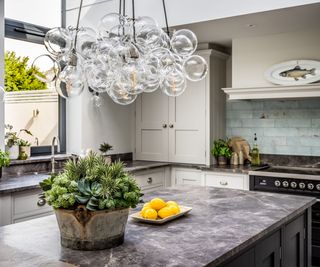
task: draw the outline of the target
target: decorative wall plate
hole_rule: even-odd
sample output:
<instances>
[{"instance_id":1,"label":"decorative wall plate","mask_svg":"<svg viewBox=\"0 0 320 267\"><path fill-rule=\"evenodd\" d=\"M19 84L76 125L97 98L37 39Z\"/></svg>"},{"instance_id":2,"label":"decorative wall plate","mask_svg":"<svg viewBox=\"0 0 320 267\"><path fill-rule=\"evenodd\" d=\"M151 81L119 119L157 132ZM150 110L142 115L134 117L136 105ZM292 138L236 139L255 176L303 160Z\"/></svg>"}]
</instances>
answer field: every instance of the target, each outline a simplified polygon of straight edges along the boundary
<instances>
[{"instance_id":1,"label":"decorative wall plate","mask_svg":"<svg viewBox=\"0 0 320 267\"><path fill-rule=\"evenodd\" d=\"M274 65L267 69L264 75L267 80L275 84L282 85L300 85L312 83L320 81L320 61L310 60L293 60L284 62Z\"/></svg>"}]
</instances>

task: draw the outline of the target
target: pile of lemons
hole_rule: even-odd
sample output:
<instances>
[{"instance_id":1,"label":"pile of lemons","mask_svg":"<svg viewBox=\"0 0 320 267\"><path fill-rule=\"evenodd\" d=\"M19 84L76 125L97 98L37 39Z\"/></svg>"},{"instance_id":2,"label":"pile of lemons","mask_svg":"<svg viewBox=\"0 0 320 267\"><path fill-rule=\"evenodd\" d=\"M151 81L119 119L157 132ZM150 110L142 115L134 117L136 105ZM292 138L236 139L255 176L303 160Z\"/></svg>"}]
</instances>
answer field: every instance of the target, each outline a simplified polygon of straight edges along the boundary
<instances>
[{"instance_id":1,"label":"pile of lemons","mask_svg":"<svg viewBox=\"0 0 320 267\"><path fill-rule=\"evenodd\" d=\"M153 220L159 219L157 218L163 219L176 214L180 213L180 208L178 204L174 201L170 201L166 202L163 199L159 198L154 198L149 202L145 203L140 213L141 216L146 219L155 219Z\"/></svg>"}]
</instances>

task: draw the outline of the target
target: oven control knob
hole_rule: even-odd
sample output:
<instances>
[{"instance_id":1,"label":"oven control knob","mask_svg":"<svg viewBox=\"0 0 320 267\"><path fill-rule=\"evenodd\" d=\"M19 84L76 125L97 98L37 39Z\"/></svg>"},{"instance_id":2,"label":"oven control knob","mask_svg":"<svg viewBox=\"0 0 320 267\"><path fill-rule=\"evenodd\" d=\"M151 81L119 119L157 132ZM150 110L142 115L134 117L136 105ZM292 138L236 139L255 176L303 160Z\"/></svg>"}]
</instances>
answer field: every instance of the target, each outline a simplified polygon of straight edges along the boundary
<instances>
[{"instance_id":1,"label":"oven control knob","mask_svg":"<svg viewBox=\"0 0 320 267\"><path fill-rule=\"evenodd\" d=\"M274 183L274 184L276 187L280 187L281 186L281 182L278 180L277 179ZM319 186L320 186L320 185L319 184Z\"/></svg>"},{"instance_id":2,"label":"oven control knob","mask_svg":"<svg viewBox=\"0 0 320 267\"><path fill-rule=\"evenodd\" d=\"M299 188L301 189L305 189L305 185L306 187L305 183L301 182L300 184L299 182Z\"/></svg>"},{"instance_id":3,"label":"oven control knob","mask_svg":"<svg viewBox=\"0 0 320 267\"><path fill-rule=\"evenodd\" d=\"M288 186L289 188L289 183L287 181L283 181L282 183L283 187L287 188Z\"/></svg>"},{"instance_id":4,"label":"oven control knob","mask_svg":"<svg viewBox=\"0 0 320 267\"><path fill-rule=\"evenodd\" d=\"M314 185L311 183L310 182L307 186L309 190L313 190L314 189Z\"/></svg>"},{"instance_id":5,"label":"oven control knob","mask_svg":"<svg viewBox=\"0 0 320 267\"><path fill-rule=\"evenodd\" d=\"M290 184L291 188L297 188L297 183L295 182L291 182Z\"/></svg>"},{"instance_id":6,"label":"oven control knob","mask_svg":"<svg viewBox=\"0 0 320 267\"><path fill-rule=\"evenodd\" d=\"M316 187L316 189L320 191L320 184L317 184Z\"/></svg>"}]
</instances>

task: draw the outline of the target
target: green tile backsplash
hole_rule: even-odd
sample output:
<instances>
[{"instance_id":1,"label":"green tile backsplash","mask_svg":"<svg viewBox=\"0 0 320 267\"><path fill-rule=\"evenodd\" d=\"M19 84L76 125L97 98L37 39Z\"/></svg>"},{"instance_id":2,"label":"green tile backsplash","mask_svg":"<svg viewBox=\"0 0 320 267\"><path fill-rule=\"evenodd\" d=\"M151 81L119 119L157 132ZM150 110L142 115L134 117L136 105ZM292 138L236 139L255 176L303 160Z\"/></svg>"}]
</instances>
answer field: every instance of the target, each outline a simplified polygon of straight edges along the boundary
<instances>
[{"instance_id":1,"label":"green tile backsplash","mask_svg":"<svg viewBox=\"0 0 320 267\"><path fill-rule=\"evenodd\" d=\"M306 100L265 100L239 101L227 103L227 137L240 136L248 140L252 146L254 132L257 133L261 153L270 154L276 154L320 156L320 99L310 99Z\"/></svg>"}]
</instances>

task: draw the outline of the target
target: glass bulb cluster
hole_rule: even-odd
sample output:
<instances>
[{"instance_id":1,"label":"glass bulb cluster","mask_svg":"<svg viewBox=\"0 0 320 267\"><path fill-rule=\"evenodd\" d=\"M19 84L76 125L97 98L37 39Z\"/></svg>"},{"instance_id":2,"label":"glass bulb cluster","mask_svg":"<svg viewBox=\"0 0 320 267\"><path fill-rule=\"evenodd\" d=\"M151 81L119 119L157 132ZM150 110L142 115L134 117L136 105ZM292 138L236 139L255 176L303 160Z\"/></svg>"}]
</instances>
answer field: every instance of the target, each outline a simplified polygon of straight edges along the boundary
<instances>
[{"instance_id":1,"label":"glass bulb cluster","mask_svg":"<svg viewBox=\"0 0 320 267\"><path fill-rule=\"evenodd\" d=\"M144 16L132 19L117 13L111 13L104 16L99 23L97 31L87 27L77 29L69 27L68 29L60 28L55 28L47 32L45 39L45 45L50 55L39 56L34 62L35 67L45 61L48 68L37 77L42 81L49 82L55 81L56 90L63 98L70 98L81 94L86 85L97 93L107 93L113 101L121 105L128 105L135 101L138 95L143 92L149 93L161 89L166 95L175 97L180 95L185 91L187 84L187 79L191 81L199 81L206 76L208 68L206 61L202 57L193 54L197 48L197 37L192 31L185 29L175 31L171 38L158 25L152 18Z\"/></svg>"}]
</instances>

